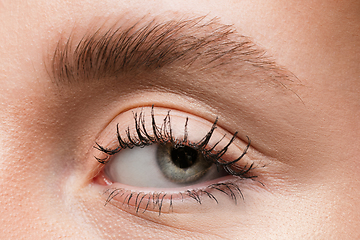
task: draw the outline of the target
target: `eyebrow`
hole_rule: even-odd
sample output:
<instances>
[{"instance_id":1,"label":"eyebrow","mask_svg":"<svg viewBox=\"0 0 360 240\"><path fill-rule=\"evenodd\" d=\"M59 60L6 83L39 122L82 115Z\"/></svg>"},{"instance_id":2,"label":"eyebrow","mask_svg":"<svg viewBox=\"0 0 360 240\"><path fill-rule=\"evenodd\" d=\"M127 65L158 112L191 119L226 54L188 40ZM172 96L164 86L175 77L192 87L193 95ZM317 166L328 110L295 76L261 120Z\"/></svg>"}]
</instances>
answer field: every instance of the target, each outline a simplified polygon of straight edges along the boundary
<instances>
[{"instance_id":1,"label":"eyebrow","mask_svg":"<svg viewBox=\"0 0 360 240\"><path fill-rule=\"evenodd\" d=\"M234 69L242 75L266 75L271 79L283 85L282 80L290 78L288 72L274 63L270 58L266 57L265 51L256 46L248 37L238 34L232 25L221 24L218 19L206 20L206 16L189 19L164 21L155 20L147 21L142 19L129 26L115 25L108 27L102 26L85 34L79 41L75 42L72 35L67 38L61 38L57 43L51 63L53 77L58 84L68 84L86 81L101 80L107 78L117 78L125 74L136 74L144 72L151 72L169 67L185 69L189 71L214 71L229 74Z\"/></svg>"}]
</instances>

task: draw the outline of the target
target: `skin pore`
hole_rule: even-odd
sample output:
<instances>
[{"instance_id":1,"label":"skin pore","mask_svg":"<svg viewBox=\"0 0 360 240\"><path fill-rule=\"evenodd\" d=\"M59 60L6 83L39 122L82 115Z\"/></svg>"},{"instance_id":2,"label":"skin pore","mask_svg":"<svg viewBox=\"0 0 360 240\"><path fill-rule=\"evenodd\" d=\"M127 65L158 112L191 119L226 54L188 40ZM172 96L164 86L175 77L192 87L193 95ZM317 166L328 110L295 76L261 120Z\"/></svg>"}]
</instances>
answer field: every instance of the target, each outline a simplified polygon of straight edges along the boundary
<instances>
[{"instance_id":1,"label":"skin pore","mask_svg":"<svg viewBox=\"0 0 360 240\"><path fill-rule=\"evenodd\" d=\"M0 86L1 90L0 133L0 231L0 239L255 239L355 239L359 237L360 171L359 165L360 69L360 3L356 1L223 1L156 1L146 4L142 1L0 1ZM249 174L235 182L241 193L235 189L236 205L230 192L212 191L216 200L204 195L200 204L185 191L189 189L205 189L209 184L202 182L182 188L161 189L161 196L153 197L159 190L123 184L104 177L104 167L95 159L107 155L93 147L97 144L113 150L118 146L116 131L118 125L121 136L125 136L126 129L135 134L133 113L144 113L146 123L151 123L152 105L157 124L161 123L169 112L175 140L183 140L186 117L188 122L189 141L196 142L208 133L217 118L217 126L210 147L226 133L217 150L222 148L237 131L236 139L224 156L225 161L230 161L241 155L250 140L251 146L244 157L233 166L240 168L254 164ZM107 203L112 188L119 189L118 194ZM162 212L154 202L162 200ZM134 168L147 168L135 163ZM134 170L135 178L142 177Z\"/></svg>"}]
</instances>

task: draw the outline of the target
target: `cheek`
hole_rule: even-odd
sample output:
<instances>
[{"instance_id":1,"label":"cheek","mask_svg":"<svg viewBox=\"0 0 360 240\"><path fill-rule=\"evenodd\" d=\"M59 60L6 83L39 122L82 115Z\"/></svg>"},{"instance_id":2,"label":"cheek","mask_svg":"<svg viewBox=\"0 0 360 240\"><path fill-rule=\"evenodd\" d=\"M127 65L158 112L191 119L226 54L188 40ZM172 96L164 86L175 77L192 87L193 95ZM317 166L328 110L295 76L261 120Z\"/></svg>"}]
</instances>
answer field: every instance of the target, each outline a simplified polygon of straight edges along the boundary
<instances>
[{"instance_id":1,"label":"cheek","mask_svg":"<svg viewBox=\"0 0 360 240\"><path fill-rule=\"evenodd\" d=\"M0 220L2 232L2 236L7 236L7 239L21 239L25 236L36 239L47 239L50 231L56 234L61 233L61 225L66 225L64 219L64 215L60 213L58 206L62 203L57 198L60 194L60 190L56 185L56 178L50 178L48 172L48 168L40 163L34 165L34 159L24 155L18 155L18 158L12 158L13 163L7 162L2 165L1 173L0 196L1 201Z\"/></svg>"},{"instance_id":2,"label":"cheek","mask_svg":"<svg viewBox=\"0 0 360 240\"><path fill-rule=\"evenodd\" d=\"M21 107L17 105L10 105L6 114L6 125L1 125L0 134L2 145L0 161L1 161L0 170L0 214L1 236L6 236L6 239L23 239L24 237L32 239L50 239L54 237L65 238L76 235L84 236L88 233L82 233L84 225L81 221L74 221L73 215L81 215L82 212L74 213L69 201L79 183L67 188L65 183L78 174L84 173L74 171L78 168L73 159L77 158L77 154L71 154L73 149L68 146L63 149L63 139L60 133L61 125L56 122L61 118L56 118L55 110L47 107L50 103L45 105L33 99L25 101ZM87 239L93 239L90 235Z\"/></svg>"}]
</instances>

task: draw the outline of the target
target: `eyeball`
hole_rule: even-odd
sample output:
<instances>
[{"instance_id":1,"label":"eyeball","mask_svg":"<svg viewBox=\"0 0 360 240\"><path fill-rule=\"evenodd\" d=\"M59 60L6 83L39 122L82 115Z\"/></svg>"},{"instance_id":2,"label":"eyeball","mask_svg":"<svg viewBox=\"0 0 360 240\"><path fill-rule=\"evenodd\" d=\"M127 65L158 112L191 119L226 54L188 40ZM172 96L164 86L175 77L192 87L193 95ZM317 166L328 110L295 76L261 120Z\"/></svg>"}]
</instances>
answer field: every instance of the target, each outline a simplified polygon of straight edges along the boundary
<instances>
[{"instance_id":1,"label":"eyeball","mask_svg":"<svg viewBox=\"0 0 360 240\"><path fill-rule=\"evenodd\" d=\"M137 213L140 208L150 209L149 204L161 211L166 200L170 210L174 201L180 197L182 199L186 196L200 202L201 196L205 196L217 202L215 192L230 196L236 202L236 196L244 197L236 182L253 177L249 174L252 170L254 164L245 157L250 145L250 140L245 144L237 138L236 132L233 136L217 126L217 119L212 123L195 116L177 111L161 109L152 107L137 109L120 114L109 126L110 130L105 135L115 132L111 137L117 141L111 141L106 145L98 143L95 148L104 154L104 157L96 157L98 161L105 164L101 177L106 180L101 181L109 186L109 193L106 203L115 200L128 205L133 205ZM111 125L116 131L111 131ZM242 142L244 147L239 147Z\"/></svg>"}]
</instances>

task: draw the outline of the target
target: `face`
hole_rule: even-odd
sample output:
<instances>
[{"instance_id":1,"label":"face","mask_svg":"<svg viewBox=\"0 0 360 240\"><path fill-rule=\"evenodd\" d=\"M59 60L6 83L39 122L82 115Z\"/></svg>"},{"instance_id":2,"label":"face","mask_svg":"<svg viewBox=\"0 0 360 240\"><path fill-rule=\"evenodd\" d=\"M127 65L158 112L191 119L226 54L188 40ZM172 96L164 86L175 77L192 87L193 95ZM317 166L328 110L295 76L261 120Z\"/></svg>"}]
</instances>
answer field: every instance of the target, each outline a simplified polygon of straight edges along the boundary
<instances>
[{"instance_id":1,"label":"face","mask_svg":"<svg viewBox=\"0 0 360 240\"><path fill-rule=\"evenodd\" d=\"M0 233L2 239L50 239L56 237L75 239L246 239L333 239L359 237L360 175L359 159L360 109L360 1L222 1L154 1L145 4L141 1L0 1L0 100L1 104L0 145Z\"/></svg>"}]
</instances>

